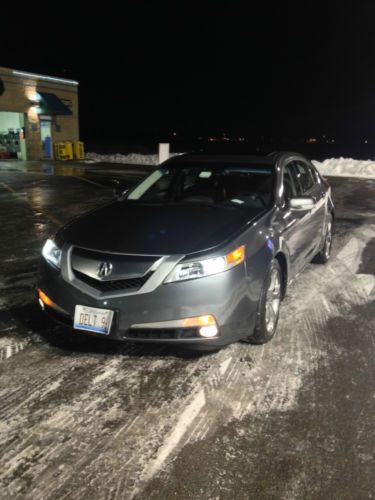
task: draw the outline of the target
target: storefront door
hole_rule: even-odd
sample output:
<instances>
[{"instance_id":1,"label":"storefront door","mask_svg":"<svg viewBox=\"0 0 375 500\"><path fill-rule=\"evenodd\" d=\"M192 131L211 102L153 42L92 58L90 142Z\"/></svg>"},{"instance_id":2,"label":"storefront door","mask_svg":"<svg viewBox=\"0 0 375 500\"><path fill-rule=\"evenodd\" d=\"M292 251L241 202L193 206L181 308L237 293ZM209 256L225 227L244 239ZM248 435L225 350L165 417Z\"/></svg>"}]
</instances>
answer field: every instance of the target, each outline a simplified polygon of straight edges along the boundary
<instances>
[{"instance_id":1,"label":"storefront door","mask_svg":"<svg viewBox=\"0 0 375 500\"><path fill-rule=\"evenodd\" d=\"M53 157L52 150L52 139L51 120L49 119L41 119L40 123L41 131L42 148L43 154L43 158L50 159Z\"/></svg>"}]
</instances>

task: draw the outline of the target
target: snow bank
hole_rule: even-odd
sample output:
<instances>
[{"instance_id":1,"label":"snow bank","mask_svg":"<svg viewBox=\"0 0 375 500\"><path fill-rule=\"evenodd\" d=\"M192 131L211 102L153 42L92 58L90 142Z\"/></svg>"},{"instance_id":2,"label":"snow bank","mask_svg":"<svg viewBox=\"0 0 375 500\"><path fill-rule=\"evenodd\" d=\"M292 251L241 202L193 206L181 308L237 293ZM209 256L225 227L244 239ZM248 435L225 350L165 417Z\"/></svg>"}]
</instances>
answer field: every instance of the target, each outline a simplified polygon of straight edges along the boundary
<instances>
[{"instance_id":1,"label":"snow bank","mask_svg":"<svg viewBox=\"0 0 375 500\"><path fill-rule=\"evenodd\" d=\"M112 155L107 155L87 152L86 157L87 163L98 162L123 163L128 164L151 165L157 165L159 162L157 154L139 154L133 153L125 155L117 153Z\"/></svg>"},{"instance_id":2,"label":"snow bank","mask_svg":"<svg viewBox=\"0 0 375 500\"><path fill-rule=\"evenodd\" d=\"M375 179L375 162L369 160L365 161L361 160L356 160L349 158L344 158L342 157L337 159L333 158L324 160L323 162L320 162L313 160L313 163L322 175L329 176L356 177Z\"/></svg>"}]
</instances>

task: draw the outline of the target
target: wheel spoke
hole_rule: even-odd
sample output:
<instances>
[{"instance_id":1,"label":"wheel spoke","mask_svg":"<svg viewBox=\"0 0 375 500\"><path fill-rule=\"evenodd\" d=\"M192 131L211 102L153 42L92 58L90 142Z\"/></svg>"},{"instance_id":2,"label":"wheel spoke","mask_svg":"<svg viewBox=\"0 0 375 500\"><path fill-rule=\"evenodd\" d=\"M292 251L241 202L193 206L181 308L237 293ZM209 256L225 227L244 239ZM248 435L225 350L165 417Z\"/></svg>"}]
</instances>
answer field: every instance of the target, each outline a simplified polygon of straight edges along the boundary
<instances>
[{"instance_id":1,"label":"wheel spoke","mask_svg":"<svg viewBox=\"0 0 375 500\"><path fill-rule=\"evenodd\" d=\"M276 319L276 315L275 311L271 305L270 306L269 310L270 316L270 322L273 329Z\"/></svg>"},{"instance_id":2,"label":"wheel spoke","mask_svg":"<svg viewBox=\"0 0 375 500\"><path fill-rule=\"evenodd\" d=\"M281 297L281 279L279 271L276 269L272 269L269 279L269 283L266 296L265 311L265 325L268 333L273 334L276 326Z\"/></svg>"},{"instance_id":3,"label":"wheel spoke","mask_svg":"<svg viewBox=\"0 0 375 500\"><path fill-rule=\"evenodd\" d=\"M330 254L332 239L332 226L330 222L327 227L327 231L326 235L324 251L326 258L328 258Z\"/></svg>"}]
</instances>

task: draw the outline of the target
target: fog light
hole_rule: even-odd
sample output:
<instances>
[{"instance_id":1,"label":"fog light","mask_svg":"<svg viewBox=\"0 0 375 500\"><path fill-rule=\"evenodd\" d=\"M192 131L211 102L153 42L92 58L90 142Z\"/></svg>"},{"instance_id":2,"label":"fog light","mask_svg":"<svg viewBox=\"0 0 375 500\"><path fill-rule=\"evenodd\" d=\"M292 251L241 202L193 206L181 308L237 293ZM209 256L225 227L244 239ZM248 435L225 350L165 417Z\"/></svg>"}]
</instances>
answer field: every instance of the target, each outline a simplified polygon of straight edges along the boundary
<instances>
[{"instance_id":1,"label":"fog light","mask_svg":"<svg viewBox=\"0 0 375 500\"><path fill-rule=\"evenodd\" d=\"M211 338L219 335L219 330L214 316L210 314L198 316L175 320L170 320L158 322L137 324L132 324L130 329L135 329L139 328L141 329L182 328L196 328L198 331L200 336L206 338Z\"/></svg>"},{"instance_id":2,"label":"fog light","mask_svg":"<svg viewBox=\"0 0 375 500\"><path fill-rule=\"evenodd\" d=\"M199 329L199 334L203 337L208 338L215 337L218 333L218 329L216 325L212 325L208 326L204 326Z\"/></svg>"}]
</instances>

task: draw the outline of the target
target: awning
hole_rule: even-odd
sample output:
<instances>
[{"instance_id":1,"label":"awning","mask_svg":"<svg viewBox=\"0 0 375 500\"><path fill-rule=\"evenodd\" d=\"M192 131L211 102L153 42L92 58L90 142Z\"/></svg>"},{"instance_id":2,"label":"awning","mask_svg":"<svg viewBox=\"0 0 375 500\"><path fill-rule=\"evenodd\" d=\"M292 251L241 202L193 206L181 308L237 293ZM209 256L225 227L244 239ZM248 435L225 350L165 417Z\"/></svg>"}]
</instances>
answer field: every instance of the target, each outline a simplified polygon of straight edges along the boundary
<instances>
[{"instance_id":1,"label":"awning","mask_svg":"<svg viewBox=\"0 0 375 500\"><path fill-rule=\"evenodd\" d=\"M72 115L72 111L62 101L59 97L54 94L50 93L42 92L38 92L41 98L40 104L41 112L46 114L55 115Z\"/></svg>"}]
</instances>

